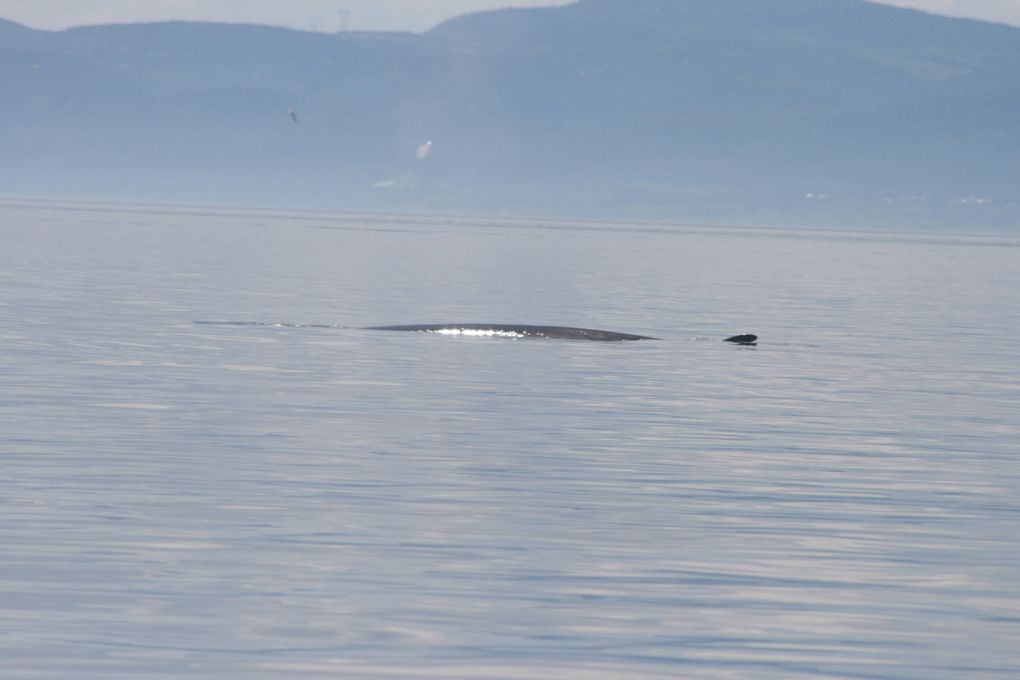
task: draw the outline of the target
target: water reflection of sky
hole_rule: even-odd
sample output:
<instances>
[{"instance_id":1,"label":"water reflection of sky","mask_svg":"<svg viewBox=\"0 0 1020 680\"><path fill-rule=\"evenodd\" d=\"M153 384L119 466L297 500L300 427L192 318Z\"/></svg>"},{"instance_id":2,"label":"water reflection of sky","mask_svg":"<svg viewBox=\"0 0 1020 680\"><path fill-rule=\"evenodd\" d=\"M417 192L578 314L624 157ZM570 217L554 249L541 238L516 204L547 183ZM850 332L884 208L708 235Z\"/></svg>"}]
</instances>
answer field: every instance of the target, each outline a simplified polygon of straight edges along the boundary
<instances>
[{"instance_id":1,"label":"water reflection of sky","mask_svg":"<svg viewBox=\"0 0 1020 680\"><path fill-rule=\"evenodd\" d=\"M305 214L5 205L0 270L4 465L0 605L14 625L0 631L7 669L21 677L159 677L196 672L210 676L736 678L1009 676L1020 667L1016 652L1017 386L1010 328L1018 327L1016 244L963 238L655 229L458 221L364 220ZM659 342L595 343L383 333L341 327L472 318L585 326L657 335ZM745 330L763 335L757 349L732 347L713 339ZM235 320L259 325L196 325L196 320Z\"/></svg>"}]
</instances>

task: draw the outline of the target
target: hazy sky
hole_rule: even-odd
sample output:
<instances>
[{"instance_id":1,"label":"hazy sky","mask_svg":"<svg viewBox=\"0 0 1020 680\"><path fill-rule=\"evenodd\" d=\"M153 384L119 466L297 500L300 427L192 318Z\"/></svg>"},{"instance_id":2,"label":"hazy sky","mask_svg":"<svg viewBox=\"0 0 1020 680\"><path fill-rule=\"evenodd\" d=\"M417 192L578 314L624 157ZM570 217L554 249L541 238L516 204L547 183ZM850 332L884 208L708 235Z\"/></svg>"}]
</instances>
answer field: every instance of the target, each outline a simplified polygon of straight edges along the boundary
<instances>
[{"instance_id":1,"label":"hazy sky","mask_svg":"<svg viewBox=\"0 0 1020 680\"><path fill-rule=\"evenodd\" d=\"M81 0L0 0L0 17L20 22L38 28L56 29L85 24L166 20L178 19L262 23L322 31L334 31L344 28L360 30L425 30L445 19L463 13L512 5L520 7L567 4L569 0L243 0ZM1020 25L1020 0L883 0L888 4Z\"/></svg>"}]
</instances>

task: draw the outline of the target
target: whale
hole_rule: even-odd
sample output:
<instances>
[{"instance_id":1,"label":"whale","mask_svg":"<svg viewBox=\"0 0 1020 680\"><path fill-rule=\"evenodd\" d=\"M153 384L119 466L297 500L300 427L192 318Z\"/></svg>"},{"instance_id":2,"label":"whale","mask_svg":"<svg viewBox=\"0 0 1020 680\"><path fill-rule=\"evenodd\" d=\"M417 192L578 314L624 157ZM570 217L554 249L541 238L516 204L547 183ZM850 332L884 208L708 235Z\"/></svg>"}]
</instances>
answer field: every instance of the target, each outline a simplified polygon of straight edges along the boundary
<instances>
[{"instance_id":1,"label":"whale","mask_svg":"<svg viewBox=\"0 0 1020 680\"><path fill-rule=\"evenodd\" d=\"M468 336L482 336L512 338L536 338L609 342L648 340L660 340L656 337L602 330L574 327L518 324L470 323L449 323L445 324L427 324L393 325L362 327L361 330L399 331ZM349 327L341 325L286 323L279 322L275 323L252 321L194 321L194 323L204 325L239 326L253 326L277 328L312 329L344 329ZM725 338L723 341L739 345L752 346L757 344L758 336L751 334L743 334Z\"/></svg>"},{"instance_id":2,"label":"whale","mask_svg":"<svg viewBox=\"0 0 1020 680\"><path fill-rule=\"evenodd\" d=\"M474 323L450 323L448 324L421 324L378 326L369 327L365 330L398 331L417 332L450 335L506 337L511 338L537 338L607 342L650 340L659 340L655 337L612 331L574 327L516 324ZM756 335L746 334L725 338L726 342L742 345L755 345L758 339Z\"/></svg>"},{"instance_id":3,"label":"whale","mask_svg":"<svg viewBox=\"0 0 1020 680\"><path fill-rule=\"evenodd\" d=\"M487 336L518 338L537 338L600 341L604 342L621 341L653 340L658 338L647 336L593 329L559 326L516 324L477 323L449 323L447 324L424 324L377 326L367 328L367 330L423 332L448 335Z\"/></svg>"}]
</instances>

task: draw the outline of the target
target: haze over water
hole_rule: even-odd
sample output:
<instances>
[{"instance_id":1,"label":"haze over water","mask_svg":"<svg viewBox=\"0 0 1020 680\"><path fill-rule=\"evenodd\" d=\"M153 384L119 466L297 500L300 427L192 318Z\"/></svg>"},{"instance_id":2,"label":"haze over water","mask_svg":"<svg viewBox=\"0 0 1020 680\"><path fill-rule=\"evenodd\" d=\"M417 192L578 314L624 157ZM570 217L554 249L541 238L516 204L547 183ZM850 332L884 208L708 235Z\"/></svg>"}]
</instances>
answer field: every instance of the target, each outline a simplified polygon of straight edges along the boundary
<instances>
[{"instance_id":1,"label":"haze over water","mask_svg":"<svg viewBox=\"0 0 1020 680\"><path fill-rule=\"evenodd\" d=\"M0 675L14 679L300 678L1008 678L1020 675L1018 561L1020 401L1016 337L1020 322L1020 239L1010 235L888 234L371 216L3 200L0 215ZM449 322L566 324L657 336L659 341L603 343L431 335L358 330L366 325ZM734 347L718 340L743 331L761 335L758 347Z\"/></svg>"}]
</instances>

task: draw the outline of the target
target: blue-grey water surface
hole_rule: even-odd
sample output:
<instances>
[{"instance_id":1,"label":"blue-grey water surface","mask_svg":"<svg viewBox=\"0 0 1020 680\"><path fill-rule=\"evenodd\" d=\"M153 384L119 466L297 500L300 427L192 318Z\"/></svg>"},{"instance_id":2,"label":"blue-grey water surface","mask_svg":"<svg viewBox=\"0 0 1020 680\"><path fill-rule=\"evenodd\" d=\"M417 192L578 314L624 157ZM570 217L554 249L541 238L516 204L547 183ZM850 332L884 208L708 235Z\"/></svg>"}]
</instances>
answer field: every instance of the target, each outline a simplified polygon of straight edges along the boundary
<instances>
[{"instance_id":1,"label":"blue-grey water surface","mask_svg":"<svg viewBox=\"0 0 1020 680\"><path fill-rule=\"evenodd\" d=\"M1020 237L892 234L340 215L321 213L41 202L6 199L0 205L0 671L3 680L214 678L696 679L795 678L1020 678L1020 360ZM505 322L583 326L656 336L660 341L617 343L466 337L358 330L369 325L452 321ZM719 339L743 331L761 335L758 347L732 347Z\"/></svg>"}]
</instances>

